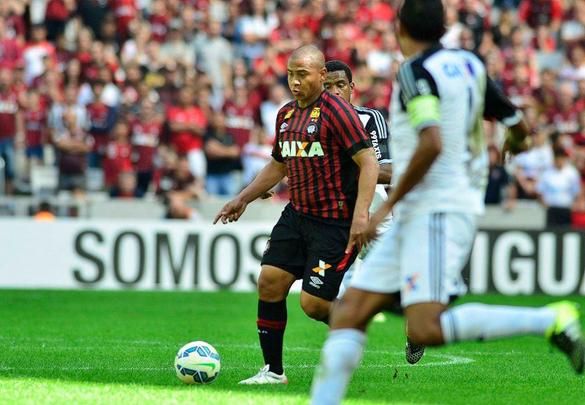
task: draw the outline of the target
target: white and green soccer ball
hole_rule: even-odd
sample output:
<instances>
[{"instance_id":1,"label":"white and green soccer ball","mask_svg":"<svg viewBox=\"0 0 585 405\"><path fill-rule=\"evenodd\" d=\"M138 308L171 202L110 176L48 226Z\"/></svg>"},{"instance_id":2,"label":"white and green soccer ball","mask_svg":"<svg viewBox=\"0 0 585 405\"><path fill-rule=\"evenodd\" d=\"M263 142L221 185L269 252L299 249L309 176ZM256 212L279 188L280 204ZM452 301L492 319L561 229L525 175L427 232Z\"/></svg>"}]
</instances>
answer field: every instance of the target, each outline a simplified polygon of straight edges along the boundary
<instances>
[{"instance_id":1,"label":"white and green soccer ball","mask_svg":"<svg viewBox=\"0 0 585 405\"><path fill-rule=\"evenodd\" d=\"M177 377L183 382L187 384L207 384L213 382L219 374L221 366L220 357L218 353L213 346L203 341L195 341L187 344L180 348L175 359L175 369Z\"/></svg>"}]
</instances>

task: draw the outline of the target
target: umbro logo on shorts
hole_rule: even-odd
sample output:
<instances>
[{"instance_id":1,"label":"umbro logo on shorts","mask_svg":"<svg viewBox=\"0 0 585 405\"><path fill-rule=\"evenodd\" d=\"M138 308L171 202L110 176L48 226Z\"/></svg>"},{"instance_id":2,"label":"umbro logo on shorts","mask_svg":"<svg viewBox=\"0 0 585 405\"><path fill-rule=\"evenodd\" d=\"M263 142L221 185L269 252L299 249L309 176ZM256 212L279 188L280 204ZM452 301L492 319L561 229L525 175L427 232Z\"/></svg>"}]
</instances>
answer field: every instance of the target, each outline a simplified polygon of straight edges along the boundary
<instances>
[{"instance_id":1,"label":"umbro logo on shorts","mask_svg":"<svg viewBox=\"0 0 585 405\"><path fill-rule=\"evenodd\" d=\"M311 276L310 278L313 283L319 286L322 285L323 285L323 281L317 277L315 276Z\"/></svg>"}]
</instances>

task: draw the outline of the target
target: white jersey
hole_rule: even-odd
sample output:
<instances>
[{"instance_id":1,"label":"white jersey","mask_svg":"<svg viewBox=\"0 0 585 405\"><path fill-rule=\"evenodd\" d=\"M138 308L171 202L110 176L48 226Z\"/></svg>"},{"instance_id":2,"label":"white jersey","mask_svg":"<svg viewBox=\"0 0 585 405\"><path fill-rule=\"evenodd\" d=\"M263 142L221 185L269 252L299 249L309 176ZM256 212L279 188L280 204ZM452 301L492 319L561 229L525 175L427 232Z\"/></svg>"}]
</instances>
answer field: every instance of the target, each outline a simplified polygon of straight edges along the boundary
<instances>
[{"instance_id":1,"label":"white jersey","mask_svg":"<svg viewBox=\"0 0 585 405\"><path fill-rule=\"evenodd\" d=\"M483 212L483 201L488 169L488 161L482 122L484 117L505 121L509 125L517 123L521 117L488 79L484 65L473 53L463 50L444 49L440 47L434 47L409 59L401 66L395 85L390 110L392 139L390 143L393 160L393 183L397 184L410 162L412 156L418 145L420 131L429 126L439 126L442 143L442 151L424 177L395 207L395 214L399 217L435 212L452 212L479 214ZM417 120L410 107L427 96L439 100L438 115L432 119ZM494 103L494 107L486 108L486 101ZM517 118L514 122L512 116Z\"/></svg>"},{"instance_id":2,"label":"white jersey","mask_svg":"<svg viewBox=\"0 0 585 405\"><path fill-rule=\"evenodd\" d=\"M387 122L381 113L377 110L364 107L354 106L355 109L366 131L370 137L379 164L392 164L389 146L389 134ZM377 183L372 203L369 210L373 214L382 204L387 198L387 192L385 186Z\"/></svg>"}]
</instances>

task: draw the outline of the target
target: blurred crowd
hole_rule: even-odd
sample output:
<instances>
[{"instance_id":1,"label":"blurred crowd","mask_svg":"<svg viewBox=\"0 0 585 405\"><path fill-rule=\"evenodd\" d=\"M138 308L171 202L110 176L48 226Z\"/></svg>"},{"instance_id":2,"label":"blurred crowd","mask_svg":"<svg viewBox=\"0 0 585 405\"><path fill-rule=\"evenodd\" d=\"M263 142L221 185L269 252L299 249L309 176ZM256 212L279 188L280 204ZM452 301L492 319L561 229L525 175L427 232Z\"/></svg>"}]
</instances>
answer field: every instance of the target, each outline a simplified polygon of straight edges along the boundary
<instances>
[{"instance_id":1,"label":"blurred crowd","mask_svg":"<svg viewBox=\"0 0 585 405\"><path fill-rule=\"evenodd\" d=\"M6 193L37 193L34 179L48 167L57 168L58 180L54 191L81 196L86 192L105 191L117 198L140 198L146 195L158 195L168 204L170 217L187 218L194 216L189 200L232 195L246 185L270 158L276 113L290 98L286 80L286 59L292 50L304 44L317 44L329 59L339 59L352 66L355 85L353 103L381 110L387 116L393 81L402 57L393 31L398 0L286 0L1 0L0 5L0 154L4 162ZM585 211L585 196L580 187L585 175L585 0L445 0L447 32L442 45L475 51L486 63L490 75L515 104L523 110L532 130L533 148L502 166L500 153L504 132L498 124L486 123L490 149L490 178L485 202L513 208L519 200L539 200L543 205L563 211L554 217L579 222L579 215L570 211Z\"/></svg>"}]
</instances>

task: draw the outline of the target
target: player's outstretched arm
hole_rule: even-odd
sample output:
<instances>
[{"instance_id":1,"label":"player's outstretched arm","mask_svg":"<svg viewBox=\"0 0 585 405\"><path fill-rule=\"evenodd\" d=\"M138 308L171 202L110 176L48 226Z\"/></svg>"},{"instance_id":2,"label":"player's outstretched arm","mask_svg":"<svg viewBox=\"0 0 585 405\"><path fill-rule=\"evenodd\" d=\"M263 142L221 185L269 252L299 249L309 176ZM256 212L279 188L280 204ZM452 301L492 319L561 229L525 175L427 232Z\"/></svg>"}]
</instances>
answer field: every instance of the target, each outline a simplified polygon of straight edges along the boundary
<instances>
[{"instance_id":1,"label":"player's outstretched arm","mask_svg":"<svg viewBox=\"0 0 585 405\"><path fill-rule=\"evenodd\" d=\"M369 210L373 197L378 178L379 166L374 150L371 148L361 150L352 156L353 161L358 165L360 169L357 198L351 227L349 241L346 249L346 253L350 253L354 245L359 251L365 242L365 230L366 232L369 216Z\"/></svg>"},{"instance_id":2,"label":"player's outstretched arm","mask_svg":"<svg viewBox=\"0 0 585 405\"><path fill-rule=\"evenodd\" d=\"M216 224L220 219L222 223L233 222L238 220L245 210L248 204L265 194L282 180L286 175L286 165L277 161L272 159L259 173L253 181L245 188L240 192L238 196L226 204L220 211L215 218L213 223Z\"/></svg>"}]
</instances>

